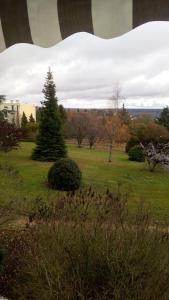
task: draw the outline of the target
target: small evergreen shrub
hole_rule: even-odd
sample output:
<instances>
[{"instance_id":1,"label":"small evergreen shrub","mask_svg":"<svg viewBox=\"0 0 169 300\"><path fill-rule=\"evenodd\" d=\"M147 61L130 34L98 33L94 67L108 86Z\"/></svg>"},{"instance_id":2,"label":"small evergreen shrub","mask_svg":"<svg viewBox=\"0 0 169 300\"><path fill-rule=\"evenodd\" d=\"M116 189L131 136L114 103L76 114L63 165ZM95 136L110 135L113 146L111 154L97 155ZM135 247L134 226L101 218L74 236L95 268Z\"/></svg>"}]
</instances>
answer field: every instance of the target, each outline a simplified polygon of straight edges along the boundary
<instances>
[{"instance_id":1,"label":"small evergreen shrub","mask_svg":"<svg viewBox=\"0 0 169 300\"><path fill-rule=\"evenodd\" d=\"M136 136L131 136L128 141L126 145L126 150L125 148L126 152L127 153L128 153L130 149L137 145L139 145L140 141L139 140Z\"/></svg>"},{"instance_id":2,"label":"small evergreen shrub","mask_svg":"<svg viewBox=\"0 0 169 300\"><path fill-rule=\"evenodd\" d=\"M140 145L137 145L135 146L130 149L128 153L129 159L129 160L134 161L140 162L144 162L145 160L144 154L142 149Z\"/></svg>"},{"instance_id":3,"label":"small evergreen shrub","mask_svg":"<svg viewBox=\"0 0 169 300\"><path fill-rule=\"evenodd\" d=\"M76 190L80 187L82 174L77 164L72 160L68 158L62 158L54 163L52 167L50 169L48 173L48 186L53 189L65 191L72 191Z\"/></svg>"}]
</instances>

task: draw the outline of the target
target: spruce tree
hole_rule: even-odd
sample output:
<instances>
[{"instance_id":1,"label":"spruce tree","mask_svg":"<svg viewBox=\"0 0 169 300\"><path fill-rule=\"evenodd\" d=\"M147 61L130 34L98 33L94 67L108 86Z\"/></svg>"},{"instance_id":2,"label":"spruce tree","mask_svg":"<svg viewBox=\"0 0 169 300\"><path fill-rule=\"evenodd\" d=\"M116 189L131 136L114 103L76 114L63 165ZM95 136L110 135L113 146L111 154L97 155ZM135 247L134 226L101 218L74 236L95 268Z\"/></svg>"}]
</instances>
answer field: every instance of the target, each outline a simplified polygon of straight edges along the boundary
<instances>
[{"instance_id":1,"label":"spruce tree","mask_svg":"<svg viewBox=\"0 0 169 300\"><path fill-rule=\"evenodd\" d=\"M64 122L65 122L67 118L67 114L65 108L64 110L63 104L62 106L60 103L59 108L60 117L64 124Z\"/></svg>"},{"instance_id":2,"label":"spruce tree","mask_svg":"<svg viewBox=\"0 0 169 300\"><path fill-rule=\"evenodd\" d=\"M159 116L158 121L161 125L165 126L169 131L169 108L168 106L164 108L161 113L160 118Z\"/></svg>"},{"instance_id":3,"label":"spruce tree","mask_svg":"<svg viewBox=\"0 0 169 300\"><path fill-rule=\"evenodd\" d=\"M35 118L34 120L32 113L29 118L29 122L31 123L35 123Z\"/></svg>"},{"instance_id":4,"label":"spruce tree","mask_svg":"<svg viewBox=\"0 0 169 300\"><path fill-rule=\"evenodd\" d=\"M26 116L24 112L23 112L21 120L21 128L25 128L28 123L27 117Z\"/></svg>"},{"instance_id":5,"label":"spruce tree","mask_svg":"<svg viewBox=\"0 0 169 300\"><path fill-rule=\"evenodd\" d=\"M41 102L42 106L39 122L39 133L37 137L36 146L32 154L32 159L42 161L55 161L60 158L66 157L66 147L64 141L62 130L62 124L59 112L58 105L58 101L56 95L56 87L54 83L52 74L50 69L47 74L46 82L45 82L43 91L44 97L44 101Z\"/></svg>"},{"instance_id":6,"label":"spruce tree","mask_svg":"<svg viewBox=\"0 0 169 300\"><path fill-rule=\"evenodd\" d=\"M119 116L122 121L125 125L129 125L131 122L131 118L129 113L125 107L124 102L122 108L119 112Z\"/></svg>"}]
</instances>

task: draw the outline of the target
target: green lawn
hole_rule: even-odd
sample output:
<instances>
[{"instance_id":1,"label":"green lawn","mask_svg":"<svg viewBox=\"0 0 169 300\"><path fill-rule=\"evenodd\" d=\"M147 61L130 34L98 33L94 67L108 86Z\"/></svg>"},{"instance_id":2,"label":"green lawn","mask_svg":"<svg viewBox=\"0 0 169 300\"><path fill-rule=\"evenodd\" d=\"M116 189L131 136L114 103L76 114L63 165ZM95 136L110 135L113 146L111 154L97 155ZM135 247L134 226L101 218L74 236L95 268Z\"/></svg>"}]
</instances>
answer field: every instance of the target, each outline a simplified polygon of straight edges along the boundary
<instances>
[{"instance_id":1,"label":"green lawn","mask_svg":"<svg viewBox=\"0 0 169 300\"><path fill-rule=\"evenodd\" d=\"M70 157L77 161L83 172L83 185L92 185L95 189L104 190L108 187L113 190L119 181L124 188L129 190L131 195L130 200L130 206L133 206L136 200L140 199L149 204L158 217L167 218L169 217L169 172L158 169L155 173L151 173L148 171L146 163L141 163L129 162L125 153L119 150L114 150L112 163L107 163L107 152L104 150L91 150L84 148L80 149L70 144L68 147ZM21 147L17 150L7 153L0 153L0 174L1 178L0 183L0 199L1 203L7 201L13 200L20 205L24 203L29 202L39 196L46 197L51 195L55 197L56 192L50 191L47 189L46 184L47 173L51 163L44 163L33 161L30 158L31 151L34 145L31 143L22 143ZM6 164L14 167L14 170L6 170L3 164Z\"/></svg>"}]
</instances>

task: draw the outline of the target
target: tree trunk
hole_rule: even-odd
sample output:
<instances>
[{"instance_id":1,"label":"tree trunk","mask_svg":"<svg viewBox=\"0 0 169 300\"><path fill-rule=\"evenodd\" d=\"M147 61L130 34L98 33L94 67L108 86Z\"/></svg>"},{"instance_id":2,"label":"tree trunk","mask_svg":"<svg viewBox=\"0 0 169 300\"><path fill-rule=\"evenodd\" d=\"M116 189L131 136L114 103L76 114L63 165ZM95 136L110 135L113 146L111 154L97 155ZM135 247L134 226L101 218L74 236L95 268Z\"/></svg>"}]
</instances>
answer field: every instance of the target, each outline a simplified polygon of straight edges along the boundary
<instances>
[{"instance_id":1,"label":"tree trunk","mask_svg":"<svg viewBox=\"0 0 169 300\"><path fill-rule=\"evenodd\" d=\"M112 153L113 143L111 142L109 146L109 155L108 162L112 162Z\"/></svg>"},{"instance_id":2,"label":"tree trunk","mask_svg":"<svg viewBox=\"0 0 169 300\"><path fill-rule=\"evenodd\" d=\"M81 148L82 144L82 139L79 137L77 137L77 139L78 147Z\"/></svg>"}]
</instances>

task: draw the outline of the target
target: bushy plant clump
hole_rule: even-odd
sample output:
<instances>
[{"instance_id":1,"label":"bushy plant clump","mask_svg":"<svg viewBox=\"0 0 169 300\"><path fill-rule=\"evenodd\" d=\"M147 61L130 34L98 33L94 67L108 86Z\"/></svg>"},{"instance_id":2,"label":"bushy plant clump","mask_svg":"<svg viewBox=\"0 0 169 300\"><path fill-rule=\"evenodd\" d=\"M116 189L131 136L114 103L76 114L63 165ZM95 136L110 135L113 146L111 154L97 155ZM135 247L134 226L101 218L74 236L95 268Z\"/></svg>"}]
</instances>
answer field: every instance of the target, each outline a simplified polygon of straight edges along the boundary
<instances>
[{"instance_id":1,"label":"bushy plant clump","mask_svg":"<svg viewBox=\"0 0 169 300\"><path fill-rule=\"evenodd\" d=\"M129 150L128 154L130 162L131 161L144 162L145 160L144 154L143 150L140 145L137 145L133 147Z\"/></svg>"},{"instance_id":2,"label":"bushy plant clump","mask_svg":"<svg viewBox=\"0 0 169 300\"><path fill-rule=\"evenodd\" d=\"M12 150L13 149L17 149L19 146L19 142L21 137L21 133L19 129L13 124L8 123L6 120L4 121L0 121L0 151L2 151L7 152Z\"/></svg>"},{"instance_id":3,"label":"bushy plant clump","mask_svg":"<svg viewBox=\"0 0 169 300\"><path fill-rule=\"evenodd\" d=\"M146 161L148 162L149 170L153 173L155 169L158 165L164 168L165 168L169 169L169 143L149 143L146 145L142 145L142 147Z\"/></svg>"},{"instance_id":4,"label":"bushy plant clump","mask_svg":"<svg viewBox=\"0 0 169 300\"><path fill-rule=\"evenodd\" d=\"M119 191L114 193L108 191L104 194L98 194L90 189L61 195L56 200L48 202L39 200L34 215L34 226L20 233L8 235L6 243L8 248L7 255L7 263L2 274L0 274L0 294L9 297L10 299L61 300L89 299L94 300L117 300L122 299L129 300L133 299L143 300L155 299L163 300L168 299L169 291L169 245L168 226L156 227L146 210L141 206L130 215L127 208L127 195L123 195ZM5 290L3 282L5 278ZM0 234L0 244L2 239Z\"/></svg>"},{"instance_id":5,"label":"bushy plant clump","mask_svg":"<svg viewBox=\"0 0 169 300\"><path fill-rule=\"evenodd\" d=\"M64 158L56 161L52 167L50 169L48 173L48 184L49 188L65 191L72 191L76 190L80 187L82 175L80 170L77 164L72 160L68 158Z\"/></svg>"},{"instance_id":6,"label":"bushy plant clump","mask_svg":"<svg viewBox=\"0 0 169 300\"><path fill-rule=\"evenodd\" d=\"M125 151L127 152L125 153L128 153L130 149L137 145L139 145L140 142L137 136L131 136L127 142Z\"/></svg>"}]
</instances>

